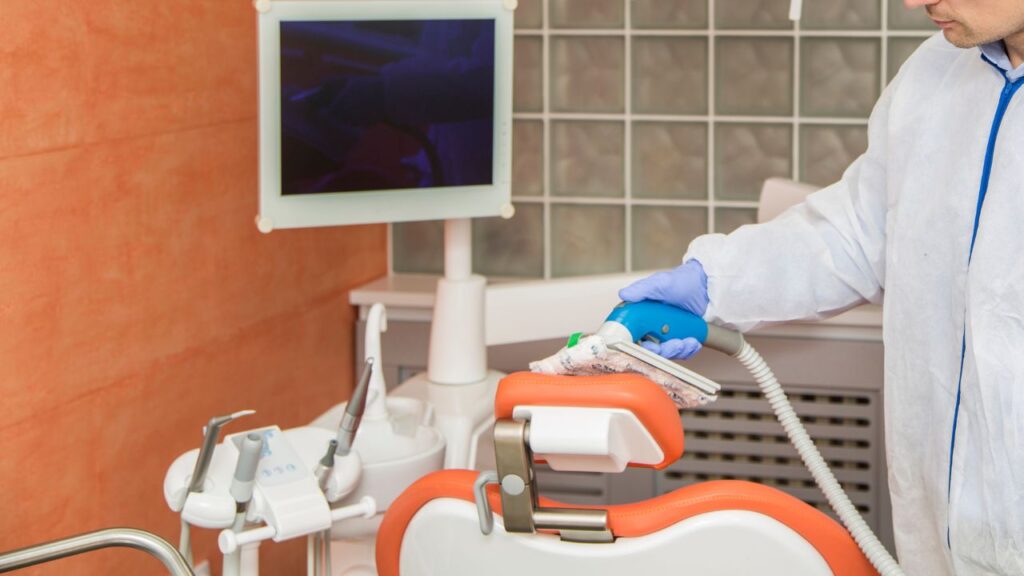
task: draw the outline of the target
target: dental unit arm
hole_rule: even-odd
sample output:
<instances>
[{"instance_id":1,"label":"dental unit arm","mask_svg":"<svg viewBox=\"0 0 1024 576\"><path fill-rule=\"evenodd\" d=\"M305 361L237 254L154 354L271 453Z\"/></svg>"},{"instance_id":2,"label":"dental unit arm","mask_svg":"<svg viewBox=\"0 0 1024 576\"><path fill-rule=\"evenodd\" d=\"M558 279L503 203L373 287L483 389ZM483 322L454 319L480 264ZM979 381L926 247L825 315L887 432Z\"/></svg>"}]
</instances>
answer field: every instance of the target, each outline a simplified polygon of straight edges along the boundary
<instances>
[{"instance_id":1,"label":"dental unit arm","mask_svg":"<svg viewBox=\"0 0 1024 576\"><path fill-rule=\"evenodd\" d=\"M860 515L834 476L793 409L780 384L764 360L739 332L708 324L702 318L671 305L652 301L644 301L633 303L622 303L613 310L597 333L611 346L615 345L642 350L649 356L655 356L658 367L671 369L668 365L679 366L647 351L635 343L648 337L657 340L693 337L706 346L734 357L744 365L754 378L797 451L831 506L863 552L882 576L903 576L903 572Z\"/></svg>"},{"instance_id":2,"label":"dental unit arm","mask_svg":"<svg viewBox=\"0 0 1024 576\"><path fill-rule=\"evenodd\" d=\"M282 431L276 425L229 435L219 445L207 440L205 450L193 450L179 456L170 466L164 479L164 495L169 508L181 514L183 524L221 530L218 541L221 552L225 555L225 566L232 574L258 575L258 558L254 547L268 538L278 542L328 531L335 523L352 518L370 518L378 512L373 497L364 497L346 506L331 507L355 489L361 478L362 463L356 451L344 456L334 455L337 431L307 426ZM201 492L192 491L195 476L193 470L203 471ZM324 467L324 450L330 446L334 461L331 467ZM245 529L245 523L263 523L260 527ZM253 551L247 562L246 547Z\"/></svg>"}]
</instances>

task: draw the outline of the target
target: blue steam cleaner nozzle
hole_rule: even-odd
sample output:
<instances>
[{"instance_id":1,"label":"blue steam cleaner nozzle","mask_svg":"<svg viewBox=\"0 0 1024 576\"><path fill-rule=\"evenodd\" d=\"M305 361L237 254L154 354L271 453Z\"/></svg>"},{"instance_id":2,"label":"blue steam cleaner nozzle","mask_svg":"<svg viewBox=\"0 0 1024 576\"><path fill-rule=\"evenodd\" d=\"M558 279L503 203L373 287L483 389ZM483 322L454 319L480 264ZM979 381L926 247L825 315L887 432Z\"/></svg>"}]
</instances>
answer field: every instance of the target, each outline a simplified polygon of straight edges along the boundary
<instances>
[{"instance_id":1,"label":"blue steam cleaner nozzle","mask_svg":"<svg viewBox=\"0 0 1024 576\"><path fill-rule=\"evenodd\" d=\"M695 338L703 344L708 337L708 325L701 317L671 305L650 300L631 303L622 302L614 308L605 321L619 323L629 331L634 342L647 338L652 338L658 341L673 339Z\"/></svg>"},{"instance_id":2,"label":"blue steam cleaner nozzle","mask_svg":"<svg viewBox=\"0 0 1024 576\"><path fill-rule=\"evenodd\" d=\"M701 344L731 355L739 354L744 342L742 335L736 331L709 324L701 317L672 305L660 302L647 300L633 303L623 302L616 306L605 320L605 324L599 332L608 335L620 334L624 338L623 327L629 334L634 343L644 339L653 339L659 341L674 339L696 338ZM614 324L623 328L611 328Z\"/></svg>"}]
</instances>

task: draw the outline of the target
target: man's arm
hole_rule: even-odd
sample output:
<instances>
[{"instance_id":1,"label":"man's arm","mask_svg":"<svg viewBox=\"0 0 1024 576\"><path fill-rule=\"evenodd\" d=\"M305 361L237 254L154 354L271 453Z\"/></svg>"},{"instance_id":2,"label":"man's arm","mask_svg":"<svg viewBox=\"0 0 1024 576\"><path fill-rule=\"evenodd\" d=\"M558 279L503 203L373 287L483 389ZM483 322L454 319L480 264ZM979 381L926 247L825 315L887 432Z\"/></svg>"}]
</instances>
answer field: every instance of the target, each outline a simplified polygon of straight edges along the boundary
<instances>
[{"instance_id":1,"label":"man's arm","mask_svg":"<svg viewBox=\"0 0 1024 576\"><path fill-rule=\"evenodd\" d=\"M805 202L790 209L770 222L741 228L727 236L719 234L705 235L693 241L683 261L695 259L702 264L708 279L709 305L704 318L745 330L766 324L801 319L816 319L833 315L861 303L881 301L885 282L886 219L888 204L886 172L888 117L892 95L897 86L898 78L885 91L873 110L869 123L869 148L847 170L840 181L809 196Z\"/></svg>"}]
</instances>

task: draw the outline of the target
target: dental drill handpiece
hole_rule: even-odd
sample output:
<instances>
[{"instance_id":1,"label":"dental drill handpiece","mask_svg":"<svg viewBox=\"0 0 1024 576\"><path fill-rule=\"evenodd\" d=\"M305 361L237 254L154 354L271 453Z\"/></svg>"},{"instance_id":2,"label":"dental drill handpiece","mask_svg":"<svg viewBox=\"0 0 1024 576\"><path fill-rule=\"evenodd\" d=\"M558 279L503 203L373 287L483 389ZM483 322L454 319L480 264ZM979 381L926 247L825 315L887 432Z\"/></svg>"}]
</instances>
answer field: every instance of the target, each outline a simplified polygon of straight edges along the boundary
<instances>
[{"instance_id":1,"label":"dental drill handpiece","mask_svg":"<svg viewBox=\"0 0 1024 576\"><path fill-rule=\"evenodd\" d=\"M234 527L236 531L242 528L249 504L252 498L258 466L262 453L264 440L262 435L254 432L246 435L241 444L239 457L229 490L236 503L236 515Z\"/></svg>"},{"instance_id":2,"label":"dental drill handpiece","mask_svg":"<svg viewBox=\"0 0 1024 576\"><path fill-rule=\"evenodd\" d=\"M328 448L326 452L319 462L315 470L314 475L322 492L326 494L331 473L333 469L335 461L335 456L339 442L333 438L329 443Z\"/></svg>"},{"instance_id":3,"label":"dental drill handpiece","mask_svg":"<svg viewBox=\"0 0 1024 576\"><path fill-rule=\"evenodd\" d=\"M206 477L220 433L220 429L225 425L241 417L254 414L255 410L243 410L228 415L212 417L203 429L204 439L193 470L187 489L182 497L181 505L182 509L189 494L194 492L198 493L203 491ZM179 545L179 550L190 566L193 564L190 533L189 525L182 515Z\"/></svg>"},{"instance_id":4,"label":"dental drill handpiece","mask_svg":"<svg viewBox=\"0 0 1024 576\"><path fill-rule=\"evenodd\" d=\"M239 449L239 455L229 491L236 503L236 514L232 529L236 534L244 528L248 507L252 497L259 462L262 455L263 443L263 436L257 433L249 433L242 440ZM239 576L241 569L241 550L225 555L223 572L224 576Z\"/></svg>"},{"instance_id":5,"label":"dental drill handpiece","mask_svg":"<svg viewBox=\"0 0 1024 576\"><path fill-rule=\"evenodd\" d=\"M354 442L356 433L360 425L365 408L370 380L374 366L374 358L366 358L364 369L349 401L340 423L337 438L338 445L335 453L339 456L347 456L351 450Z\"/></svg>"},{"instance_id":6,"label":"dental drill handpiece","mask_svg":"<svg viewBox=\"0 0 1024 576\"><path fill-rule=\"evenodd\" d=\"M213 452L219 438L220 429L225 425L238 418L249 415L254 414L255 410L242 410L229 415L212 417L204 428L204 440L195 465L187 492L202 492L207 472L213 456Z\"/></svg>"}]
</instances>

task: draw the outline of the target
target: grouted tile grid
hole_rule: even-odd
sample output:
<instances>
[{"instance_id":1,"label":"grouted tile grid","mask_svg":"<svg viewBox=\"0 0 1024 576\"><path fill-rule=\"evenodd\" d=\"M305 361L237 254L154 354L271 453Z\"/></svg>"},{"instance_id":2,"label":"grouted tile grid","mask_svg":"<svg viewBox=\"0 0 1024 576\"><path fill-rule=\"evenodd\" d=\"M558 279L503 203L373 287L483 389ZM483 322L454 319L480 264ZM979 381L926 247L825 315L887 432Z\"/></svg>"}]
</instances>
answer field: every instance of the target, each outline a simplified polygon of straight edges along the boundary
<instances>
[{"instance_id":1,"label":"grouted tile grid","mask_svg":"<svg viewBox=\"0 0 1024 576\"><path fill-rule=\"evenodd\" d=\"M660 268L675 265L690 239L705 232L726 232L754 220L760 183L767 177L781 176L823 185L835 180L867 144L866 127L870 107L908 54L934 30L922 11L906 12L898 0L821 0L805 3L803 21L794 25L786 19L789 0L520 0L516 18L513 195L519 214L512 222L481 218L474 222L474 267L489 276L550 278ZM392 266L396 272L441 272L441 223L393 225Z\"/></svg>"}]
</instances>

